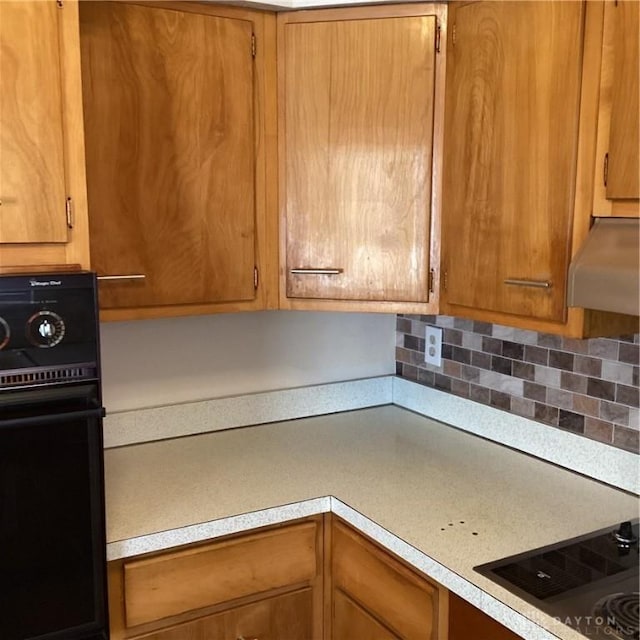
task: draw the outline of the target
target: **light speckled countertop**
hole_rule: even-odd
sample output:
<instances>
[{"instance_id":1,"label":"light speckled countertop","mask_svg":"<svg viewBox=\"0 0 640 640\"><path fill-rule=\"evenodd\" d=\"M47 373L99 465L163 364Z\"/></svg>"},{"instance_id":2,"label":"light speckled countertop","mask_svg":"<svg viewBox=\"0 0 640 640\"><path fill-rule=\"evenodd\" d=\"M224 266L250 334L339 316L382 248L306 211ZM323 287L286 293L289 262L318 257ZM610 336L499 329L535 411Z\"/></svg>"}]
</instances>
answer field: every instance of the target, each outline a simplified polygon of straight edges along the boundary
<instances>
[{"instance_id":1,"label":"light speckled countertop","mask_svg":"<svg viewBox=\"0 0 640 640\"><path fill-rule=\"evenodd\" d=\"M330 510L527 639L585 639L474 571L475 565L552 543L638 516L637 497L394 406L367 409L116 448L105 451L108 556L111 560Z\"/></svg>"}]
</instances>

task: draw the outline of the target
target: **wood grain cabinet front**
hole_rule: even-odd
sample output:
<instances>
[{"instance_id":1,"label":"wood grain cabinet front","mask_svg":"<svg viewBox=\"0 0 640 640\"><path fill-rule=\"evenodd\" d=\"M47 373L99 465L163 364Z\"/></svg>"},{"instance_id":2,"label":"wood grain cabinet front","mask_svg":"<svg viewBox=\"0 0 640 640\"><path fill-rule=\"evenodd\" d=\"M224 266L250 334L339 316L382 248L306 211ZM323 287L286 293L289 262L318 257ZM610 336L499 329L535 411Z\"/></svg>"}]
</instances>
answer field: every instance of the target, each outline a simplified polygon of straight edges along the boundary
<instances>
[{"instance_id":1,"label":"wood grain cabinet front","mask_svg":"<svg viewBox=\"0 0 640 640\"><path fill-rule=\"evenodd\" d=\"M344 592L337 590L332 593L333 630L332 637L337 640L347 640L351 638L365 638L375 640L400 640L400 637L381 622L371 613L352 599Z\"/></svg>"},{"instance_id":2,"label":"wood grain cabinet front","mask_svg":"<svg viewBox=\"0 0 640 640\"><path fill-rule=\"evenodd\" d=\"M233 536L228 538L113 563L109 563L111 640L143 637L158 640L233 640L237 638L267 640L309 640L322 637L322 560L323 530L321 517Z\"/></svg>"},{"instance_id":3,"label":"wood grain cabinet front","mask_svg":"<svg viewBox=\"0 0 640 640\"><path fill-rule=\"evenodd\" d=\"M278 44L281 277L281 308L433 312L437 306L436 274L439 268L439 211L442 107L445 54L439 38L446 32L446 6L417 4L297 12L278 14Z\"/></svg>"},{"instance_id":4,"label":"wood grain cabinet front","mask_svg":"<svg viewBox=\"0 0 640 640\"><path fill-rule=\"evenodd\" d=\"M313 636L312 624L313 594L311 588L265 599L249 604L180 624L145 635L145 640L311 640Z\"/></svg>"},{"instance_id":5,"label":"wood grain cabinet front","mask_svg":"<svg viewBox=\"0 0 640 640\"><path fill-rule=\"evenodd\" d=\"M331 629L332 640L349 640L353 638L369 638L377 640L447 640L448 592L407 567L405 564L337 518L332 518L330 557L327 561L330 568L330 585L327 589L331 599L331 618L327 626Z\"/></svg>"},{"instance_id":6,"label":"wood grain cabinet front","mask_svg":"<svg viewBox=\"0 0 640 640\"><path fill-rule=\"evenodd\" d=\"M451 2L449 9L449 38L446 95L443 209L443 264L442 311L451 315L576 337L634 332L638 323L629 317L566 308L568 264L588 235L593 195L593 178L602 40L603 10L602 2Z\"/></svg>"},{"instance_id":7,"label":"wood grain cabinet front","mask_svg":"<svg viewBox=\"0 0 640 640\"><path fill-rule=\"evenodd\" d=\"M86 232L86 196L79 63L78 2L34 1L20 1L0 2L0 222L0 269L45 265L54 267L76 262L88 267L88 238Z\"/></svg>"},{"instance_id":8,"label":"wood grain cabinet front","mask_svg":"<svg viewBox=\"0 0 640 640\"><path fill-rule=\"evenodd\" d=\"M511 631L469 603L454 594L449 593L449 631L448 640L493 640L522 640L520 636Z\"/></svg>"},{"instance_id":9,"label":"wood grain cabinet front","mask_svg":"<svg viewBox=\"0 0 640 640\"><path fill-rule=\"evenodd\" d=\"M276 305L276 295L269 303L270 271L275 278L276 235L267 218L267 154L270 112L275 119L275 106L270 107L266 79L275 63L275 16L270 13L208 4L96 2L81 2L81 39L91 256L92 266L102 278L100 297L104 320L257 309Z\"/></svg>"},{"instance_id":10,"label":"wood grain cabinet front","mask_svg":"<svg viewBox=\"0 0 640 640\"><path fill-rule=\"evenodd\" d=\"M593 216L640 217L639 121L640 117L639 104L639 74L640 4L633 0L616 1L606 0L604 8L603 45L598 123L598 149L597 153L593 211Z\"/></svg>"}]
</instances>

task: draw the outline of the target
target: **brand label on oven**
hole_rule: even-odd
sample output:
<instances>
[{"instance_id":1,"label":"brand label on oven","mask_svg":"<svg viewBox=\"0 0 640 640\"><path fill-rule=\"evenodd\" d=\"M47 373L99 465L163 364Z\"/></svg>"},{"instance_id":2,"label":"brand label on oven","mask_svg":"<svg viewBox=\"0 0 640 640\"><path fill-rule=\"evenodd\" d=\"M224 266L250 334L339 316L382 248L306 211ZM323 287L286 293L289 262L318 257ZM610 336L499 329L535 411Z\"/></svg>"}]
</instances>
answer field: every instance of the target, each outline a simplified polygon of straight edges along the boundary
<instances>
[{"instance_id":1,"label":"brand label on oven","mask_svg":"<svg viewBox=\"0 0 640 640\"><path fill-rule=\"evenodd\" d=\"M57 286L61 286L62 282L61 280L49 280L47 281L30 279L30 283L31 287L42 287Z\"/></svg>"}]
</instances>

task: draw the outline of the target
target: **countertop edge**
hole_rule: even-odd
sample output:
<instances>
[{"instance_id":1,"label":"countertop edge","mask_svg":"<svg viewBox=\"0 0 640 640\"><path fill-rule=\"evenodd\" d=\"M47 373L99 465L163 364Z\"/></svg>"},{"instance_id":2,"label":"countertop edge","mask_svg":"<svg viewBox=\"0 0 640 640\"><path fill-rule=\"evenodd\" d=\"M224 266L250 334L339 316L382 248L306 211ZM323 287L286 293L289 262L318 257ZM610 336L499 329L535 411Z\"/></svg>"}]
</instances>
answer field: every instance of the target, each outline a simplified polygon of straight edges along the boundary
<instances>
[{"instance_id":1,"label":"countertop edge","mask_svg":"<svg viewBox=\"0 0 640 640\"><path fill-rule=\"evenodd\" d=\"M270 525L279 524L314 515L331 512L330 496L323 496L298 502L230 516L209 521L108 543L106 550L107 561L111 561L148 553L165 550L170 548L243 532Z\"/></svg>"}]
</instances>

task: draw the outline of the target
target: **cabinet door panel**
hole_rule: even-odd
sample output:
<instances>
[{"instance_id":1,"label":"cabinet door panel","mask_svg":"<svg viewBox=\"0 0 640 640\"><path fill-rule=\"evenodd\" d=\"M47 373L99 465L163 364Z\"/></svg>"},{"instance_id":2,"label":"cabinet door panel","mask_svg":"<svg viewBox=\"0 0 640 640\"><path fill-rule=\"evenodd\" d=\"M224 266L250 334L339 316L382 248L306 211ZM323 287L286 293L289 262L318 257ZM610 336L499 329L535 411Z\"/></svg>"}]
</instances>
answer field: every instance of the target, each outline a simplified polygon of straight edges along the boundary
<instances>
[{"instance_id":1,"label":"cabinet door panel","mask_svg":"<svg viewBox=\"0 0 640 640\"><path fill-rule=\"evenodd\" d=\"M639 2L632 0L626 0L618 3L613 9L615 13L614 76L612 96L612 102L607 189L607 197L611 199L640 199L639 138L639 76L640 72L639 59Z\"/></svg>"},{"instance_id":2,"label":"cabinet door panel","mask_svg":"<svg viewBox=\"0 0 640 640\"><path fill-rule=\"evenodd\" d=\"M434 640L440 636L439 631L442 621L438 620L437 605L440 596L436 588L425 580L409 570L399 562L345 525L335 522L332 532L332 575L334 594L342 591L367 611L374 612L375 618L400 637L412 640ZM340 636L334 634L335 640L343 640Z\"/></svg>"},{"instance_id":3,"label":"cabinet door panel","mask_svg":"<svg viewBox=\"0 0 640 640\"><path fill-rule=\"evenodd\" d=\"M472 638L476 640L521 640L521 637L517 635L478 609L454 594L449 593L449 627L448 640L468 640Z\"/></svg>"},{"instance_id":4,"label":"cabinet door panel","mask_svg":"<svg viewBox=\"0 0 640 640\"><path fill-rule=\"evenodd\" d=\"M547 320L564 321L566 280L569 258L576 173L584 4L576 2L481 2L458 6L452 19L455 37L449 50L447 90L443 216L448 303ZM505 280L525 281L510 285Z\"/></svg>"},{"instance_id":5,"label":"cabinet door panel","mask_svg":"<svg viewBox=\"0 0 640 640\"><path fill-rule=\"evenodd\" d=\"M313 580L317 570L315 545L318 533L316 524L312 521L223 542L216 542L198 547L131 561L124 564L124 586L126 601L126 619L128 627L143 624L188 611L287 586Z\"/></svg>"},{"instance_id":6,"label":"cabinet door panel","mask_svg":"<svg viewBox=\"0 0 640 640\"><path fill-rule=\"evenodd\" d=\"M285 188L287 297L354 300L428 301L433 113L436 17L430 16L285 24L284 33ZM339 269L337 275L294 275L290 269Z\"/></svg>"},{"instance_id":7,"label":"cabinet door panel","mask_svg":"<svg viewBox=\"0 0 640 640\"><path fill-rule=\"evenodd\" d=\"M293 593L262 600L251 604L182 624L143 636L147 640L226 640L240 638L266 640L310 640L313 636L311 628L312 596L312 589L305 589Z\"/></svg>"},{"instance_id":8,"label":"cabinet door panel","mask_svg":"<svg viewBox=\"0 0 640 640\"><path fill-rule=\"evenodd\" d=\"M67 241L63 121L61 84L60 25L62 8L58 8L54 0L40 1L0 2L0 150L0 243L62 243Z\"/></svg>"},{"instance_id":9,"label":"cabinet door panel","mask_svg":"<svg viewBox=\"0 0 640 640\"><path fill-rule=\"evenodd\" d=\"M255 227L253 72L251 21L210 16L159 8L103 2L81 3L81 24L92 266L101 274L146 274L143 283L106 283L101 290L102 307L135 307L247 300L254 299Z\"/></svg>"},{"instance_id":10,"label":"cabinet door panel","mask_svg":"<svg viewBox=\"0 0 640 640\"><path fill-rule=\"evenodd\" d=\"M333 640L348 640L356 638L370 640L402 640L341 591L335 590L333 594L333 625L332 630Z\"/></svg>"}]
</instances>

